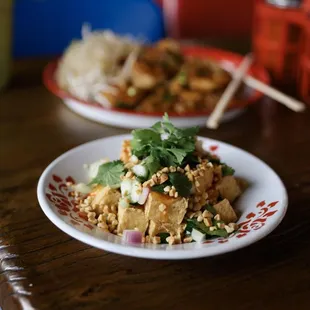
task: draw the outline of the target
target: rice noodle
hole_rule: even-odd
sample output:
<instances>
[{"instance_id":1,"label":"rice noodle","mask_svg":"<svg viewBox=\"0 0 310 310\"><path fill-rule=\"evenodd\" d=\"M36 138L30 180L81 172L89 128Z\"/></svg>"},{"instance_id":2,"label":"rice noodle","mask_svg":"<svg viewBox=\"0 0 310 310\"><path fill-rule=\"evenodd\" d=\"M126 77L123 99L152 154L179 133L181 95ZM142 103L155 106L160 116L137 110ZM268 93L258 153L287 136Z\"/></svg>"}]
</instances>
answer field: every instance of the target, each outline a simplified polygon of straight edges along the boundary
<instances>
[{"instance_id":1,"label":"rice noodle","mask_svg":"<svg viewBox=\"0 0 310 310\"><path fill-rule=\"evenodd\" d=\"M83 100L94 100L94 99L105 106L109 105L106 99L100 94L103 91L115 94L117 93L117 85L120 85L126 81L130 75L131 69L137 57L140 45L131 38L118 36L110 31L98 31L92 32L89 25L85 24L82 28L82 40L72 42L65 52L59 64L55 77L59 86L73 95ZM119 60L126 57L125 65L119 66Z\"/></svg>"}]
</instances>

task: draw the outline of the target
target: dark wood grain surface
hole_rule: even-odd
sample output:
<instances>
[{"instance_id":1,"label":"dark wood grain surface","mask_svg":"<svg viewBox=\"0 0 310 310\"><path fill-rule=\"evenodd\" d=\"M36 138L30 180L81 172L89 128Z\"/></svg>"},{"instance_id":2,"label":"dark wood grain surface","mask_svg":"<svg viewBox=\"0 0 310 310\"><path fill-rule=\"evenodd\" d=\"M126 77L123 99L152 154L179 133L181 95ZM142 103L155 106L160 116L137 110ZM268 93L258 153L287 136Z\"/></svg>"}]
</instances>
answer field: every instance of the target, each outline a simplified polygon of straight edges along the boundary
<instances>
[{"instance_id":1,"label":"dark wood grain surface","mask_svg":"<svg viewBox=\"0 0 310 310\"><path fill-rule=\"evenodd\" d=\"M126 257L97 250L71 238L59 230L45 217L38 204L36 196L36 187L40 174L53 159L72 147L97 138L124 133L128 131L101 125L87 121L69 111L62 103L41 85L38 62L33 62L30 67L19 65L17 75L9 89L0 94L0 148L1 152L0 165L1 194L0 201L0 305L3 310L30 309L50 310L107 309L300 309L309 309L310 299L310 111L300 114L294 113L274 102L266 101L255 104L236 120L222 125L217 131L202 131L203 135L229 142L255 154L270 165L283 179L289 194L289 206L288 213L279 227L262 241L241 250L216 257L187 261L153 261Z\"/></svg>"}]
</instances>

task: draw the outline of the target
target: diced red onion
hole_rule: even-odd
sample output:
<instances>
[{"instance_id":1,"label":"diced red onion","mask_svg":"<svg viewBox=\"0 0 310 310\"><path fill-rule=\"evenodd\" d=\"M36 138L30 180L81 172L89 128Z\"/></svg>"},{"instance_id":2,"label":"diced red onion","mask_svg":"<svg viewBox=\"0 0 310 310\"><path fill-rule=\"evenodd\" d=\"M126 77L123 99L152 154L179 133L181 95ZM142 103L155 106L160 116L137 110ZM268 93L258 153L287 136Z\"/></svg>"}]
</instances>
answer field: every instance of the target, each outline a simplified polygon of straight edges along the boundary
<instances>
[{"instance_id":1,"label":"diced red onion","mask_svg":"<svg viewBox=\"0 0 310 310\"><path fill-rule=\"evenodd\" d=\"M124 230L123 233L122 240L128 243L142 243L142 239L143 235L140 231L134 230Z\"/></svg>"},{"instance_id":2,"label":"diced red onion","mask_svg":"<svg viewBox=\"0 0 310 310\"><path fill-rule=\"evenodd\" d=\"M150 190L148 187L144 187L138 201L138 204L142 205L145 204L146 201L148 197Z\"/></svg>"}]
</instances>

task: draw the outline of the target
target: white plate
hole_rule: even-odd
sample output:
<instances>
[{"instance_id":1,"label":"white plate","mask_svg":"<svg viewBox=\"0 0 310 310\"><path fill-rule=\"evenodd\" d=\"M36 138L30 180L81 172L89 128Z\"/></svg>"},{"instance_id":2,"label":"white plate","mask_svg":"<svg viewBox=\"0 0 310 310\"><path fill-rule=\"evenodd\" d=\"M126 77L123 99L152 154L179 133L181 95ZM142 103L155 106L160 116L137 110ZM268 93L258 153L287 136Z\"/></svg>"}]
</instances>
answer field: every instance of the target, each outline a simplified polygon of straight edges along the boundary
<instances>
[{"instance_id":1,"label":"white plate","mask_svg":"<svg viewBox=\"0 0 310 310\"><path fill-rule=\"evenodd\" d=\"M104 250L125 255L155 259L188 259L215 255L235 250L249 245L259 240L267 235L277 227L285 215L288 202L286 190L282 182L275 172L263 162L254 156L240 149L225 143L205 138L201 138L204 142L204 148L219 155L223 161L232 166L236 171L236 175L248 181L251 185L238 200L235 205L241 216L239 220L240 230L228 238L218 238L209 240L202 244L194 243L177 245L127 244L122 241L121 237L105 232L81 218L71 201L66 185L66 181L87 182L87 177L82 164L93 162L104 157L118 160L122 141L129 138L129 135L121 135L102 139L87 143L68 151L50 164L43 173L39 181L37 191L38 199L44 213L56 226L69 235L85 243Z\"/></svg>"}]
</instances>

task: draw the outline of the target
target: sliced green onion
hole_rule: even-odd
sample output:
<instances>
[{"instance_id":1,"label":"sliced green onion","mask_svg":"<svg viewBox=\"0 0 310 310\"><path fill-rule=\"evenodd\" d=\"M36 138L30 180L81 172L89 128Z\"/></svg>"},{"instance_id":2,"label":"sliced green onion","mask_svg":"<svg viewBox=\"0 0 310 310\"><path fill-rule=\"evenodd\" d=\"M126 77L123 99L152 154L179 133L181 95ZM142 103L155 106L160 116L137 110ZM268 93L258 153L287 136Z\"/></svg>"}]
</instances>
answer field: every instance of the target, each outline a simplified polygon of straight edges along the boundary
<instances>
[{"instance_id":1,"label":"sliced green onion","mask_svg":"<svg viewBox=\"0 0 310 310\"><path fill-rule=\"evenodd\" d=\"M187 83L187 74L183 71L181 71L178 76L177 79L180 85L186 85Z\"/></svg>"},{"instance_id":2,"label":"sliced green onion","mask_svg":"<svg viewBox=\"0 0 310 310\"><path fill-rule=\"evenodd\" d=\"M137 94L137 91L134 87L130 86L127 91L128 96L133 97Z\"/></svg>"}]
</instances>

